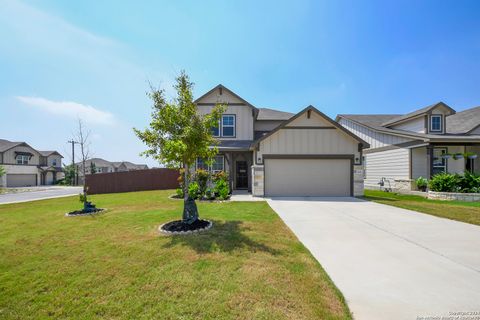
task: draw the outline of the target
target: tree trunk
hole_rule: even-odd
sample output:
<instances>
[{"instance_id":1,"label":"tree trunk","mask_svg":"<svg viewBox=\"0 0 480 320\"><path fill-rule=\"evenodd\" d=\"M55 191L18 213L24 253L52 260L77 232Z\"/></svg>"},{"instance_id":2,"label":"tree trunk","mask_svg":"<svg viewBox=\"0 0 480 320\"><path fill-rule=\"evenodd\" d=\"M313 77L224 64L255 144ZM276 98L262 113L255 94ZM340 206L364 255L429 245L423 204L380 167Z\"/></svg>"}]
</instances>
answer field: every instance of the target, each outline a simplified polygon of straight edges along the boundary
<instances>
[{"instance_id":1,"label":"tree trunk","mask_svg":"<svg viewBox=\"0 0 480 320\"><path fill-rule=\"evenodd\" d=\"M190 197L189 196L188 191L190 182L189 181L189 167L186 163L184 166L184 202L183 217L182 215L183 222L188 223L186 224L191 224L198 220L198 210L194 199Z\"/></svg>"}]
</instances>

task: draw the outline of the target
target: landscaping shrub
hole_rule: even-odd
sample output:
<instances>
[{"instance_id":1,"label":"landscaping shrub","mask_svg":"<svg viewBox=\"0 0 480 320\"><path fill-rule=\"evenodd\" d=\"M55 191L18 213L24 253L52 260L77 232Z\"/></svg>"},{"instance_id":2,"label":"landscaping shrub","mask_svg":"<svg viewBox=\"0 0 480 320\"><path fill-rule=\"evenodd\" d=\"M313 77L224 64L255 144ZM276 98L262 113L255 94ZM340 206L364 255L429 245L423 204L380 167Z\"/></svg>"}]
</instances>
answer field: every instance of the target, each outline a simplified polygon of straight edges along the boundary
<instances>
[{"instance_id":1,"label":"landscaping shrub","mask_svg":"<svg viewBox=\"0 0 480 320\"><path fill-rule=\"evenodd\" d=\"M460 177L459 183L459 187L461 191L461 192L468 193L479 193L480 191L480 176L471 173L467 171L466 171L463 176Z\"/></svg>"},{"instance_id":2,"label":"landscaping shrub","mask_svg":"<svg viewBox=\"0 0 480 320\"><path fill-rule=\"evenodd\" d=\"M199 193L200 197L204 197L207 189L207 185L209 178L209 172L205 170L201 169L198 169L195 174L196 180L199 186Z\"/></svg>"},{"instance_id":3,"label":"landscaping shrub","mask_svg":"<svg viewBox=\"0 0 480 320\"><path fill-rule=\"evenodd\" d=\"M189 197L193 199L197 199L199 194L199 185L196 181L189 183L188 193Z\"/></svg>"},{"instance_id":4,"label":"landscaping shrub","mask_svg":"<svg viewBox=\"0 0 480 320\"><path fill-rule=\"evenodd\" d=\"M444 173L435 174L431 179L428 184L430 190L438 192L460 192L460 181L461 177L457 174Z\"/></svg>"},{"instance_id":5,"label":"landscaping shrub","mask_svg":"<svg viewBox=\"0 0 480 320\"><path fill-rule=\"evenodd\" d=\"M427 186L428 186L428 182L426 178L422 177L418 177L415 182L418 189L424 191L425 191Z\"/></svg>"},{"instance_id":6,"label":"landscaping shrub","mask_svg":"<svg viewBox=\"0 0 480 320\"><path fill-rule=\"evenodd\" d=\"M222 200L228 199L229 191L228 183L224 180L219 180L216 184L215 189L215 193L218 194L219 198Z\"/></svg>"},{"instance_id":7,"label":"landscaping shrub","mask_svg":"<svg viewBox=\"0 0 480 320\"><path fill-rule=\"evenodd\" d=\"M182 198L184 197L184 193L183 188L177 188L176 191L176 195L178 198Z\"/></svg>"}]
</instances>

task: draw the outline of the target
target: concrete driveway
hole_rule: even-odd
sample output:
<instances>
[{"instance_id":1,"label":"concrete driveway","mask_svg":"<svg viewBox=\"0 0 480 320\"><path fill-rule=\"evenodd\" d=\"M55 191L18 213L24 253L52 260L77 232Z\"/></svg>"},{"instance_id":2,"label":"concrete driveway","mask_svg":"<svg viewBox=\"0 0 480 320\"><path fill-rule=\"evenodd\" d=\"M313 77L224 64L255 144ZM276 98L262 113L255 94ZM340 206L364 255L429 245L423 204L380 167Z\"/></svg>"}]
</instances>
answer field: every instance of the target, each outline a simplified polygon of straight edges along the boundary
<instances>
[{"instance_id":1,"label":"concrete driveway","mask_svg":"<svg viewBox=\"0 0 480 320\"><path fill-rule=\"evenodd\" d=\"M54 198L64 197L68 196L77 195L82 192L83 187L56 186L43 186L39 187L18 188L21 189L17 192L8 193L4 194L0 194L0 205L2 204L15 203Z\"/></svg>"},{"instance_id":2,"label":"concrete driveway","mask_svg":"<svg viewBox=\"0 0 480 320\"><path fill-rule=\"evenodd\" d=\"M274 198L267 201L322 265L345 297L355 319L418 319L444 316L456 312L477 312L477 317L453 318L454 319L480 319L480 227L389 206L352 198Z\"/></svg>"}]
</instances>

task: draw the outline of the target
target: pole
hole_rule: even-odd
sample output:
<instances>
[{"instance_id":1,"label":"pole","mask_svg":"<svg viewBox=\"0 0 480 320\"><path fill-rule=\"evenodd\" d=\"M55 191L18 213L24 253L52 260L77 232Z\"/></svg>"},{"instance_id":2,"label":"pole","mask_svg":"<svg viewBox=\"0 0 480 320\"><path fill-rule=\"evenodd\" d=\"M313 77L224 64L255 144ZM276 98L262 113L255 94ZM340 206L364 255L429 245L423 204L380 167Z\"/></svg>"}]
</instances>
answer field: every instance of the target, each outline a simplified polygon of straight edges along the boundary
<instances>
[{"instance_id":1,"label":"pole","mask_svg":"<svg viewBox=\"0 0 480 320\"><path fill-rule=\"evenodd\" d=\"M73 177L71 177L71 183L73 186L76 185L76 171L75 164L74 149L74 145L79 142L77 142L72 139L73 140L69 140L68 143L71 143L72 147L72 163Z\"/></svg>"}]
</instances>

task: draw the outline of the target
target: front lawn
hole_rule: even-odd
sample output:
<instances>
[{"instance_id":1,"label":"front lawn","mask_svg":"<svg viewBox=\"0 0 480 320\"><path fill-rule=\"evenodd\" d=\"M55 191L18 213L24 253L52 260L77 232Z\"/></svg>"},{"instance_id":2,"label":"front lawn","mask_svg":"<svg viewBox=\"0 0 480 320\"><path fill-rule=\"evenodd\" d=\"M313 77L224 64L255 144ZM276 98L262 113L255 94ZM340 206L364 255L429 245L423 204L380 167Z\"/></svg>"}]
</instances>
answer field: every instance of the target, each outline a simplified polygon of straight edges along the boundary
<instances>
[{"instance_id":1,"label":"front lawn","mask_svg":"<svg viewBox=\"0 0 480 320\"><path fill-rule=\"evenodd\" d=\"M480 202L443 201L439 200L430 200L420 196L399 194L375 190L365 190L365 199L380 203L430 214L436 216L464 222L473 224L480 225Z\"/></svg>"},{"instance_id":2,"label":"front lawn","mask_svg":"<svg viewBox=\"0 0 480 320\"><path fill-rule=\"evenodd\" d=\"M80 207L77 197L72 197L0 206L0 319L72 318L175 319L350 319L349 311L341 295L320 266L265 202L200 203L199 208L201 217L215 221L213 229L203 234L170 237L158 235L157 230L158 225L180 217L182 202L166 198L174 191L152 191L131 193L100 195L91 197L98 207L109 208L106 213L93 217L65 217L64 213Z\"/></svg>"}]
</instances>

